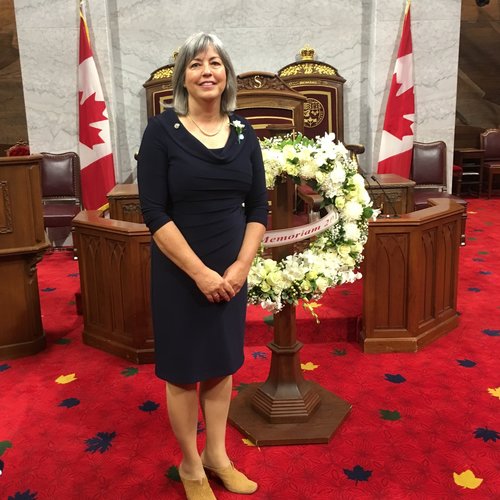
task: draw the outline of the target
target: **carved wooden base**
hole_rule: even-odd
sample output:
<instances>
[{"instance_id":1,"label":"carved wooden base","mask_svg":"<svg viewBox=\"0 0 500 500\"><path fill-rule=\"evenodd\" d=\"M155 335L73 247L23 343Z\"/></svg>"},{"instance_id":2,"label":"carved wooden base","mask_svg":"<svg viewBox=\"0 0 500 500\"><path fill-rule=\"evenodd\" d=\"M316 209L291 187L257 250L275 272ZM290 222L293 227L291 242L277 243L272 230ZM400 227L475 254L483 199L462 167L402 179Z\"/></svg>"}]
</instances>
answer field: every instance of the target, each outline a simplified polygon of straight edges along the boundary
<instances>
[{"instance_id":1,"label":"carved wooden base","mask_svg":"<svg viewBox=\"0 0 500 500\"><path fill-rule=\"evenodd\" d=\"M101 336L91 332L84 330L82 337L84 343L88 345L117 356L136 364L147 364L154 363L154 347L148 348L137 348L127 344L111 339L105 335Z\"/></svg>"},{"instance_id":2,"label":"carved wooden base","mask_svg":"<svg viewBox=\"0 0 500 500\"><path fill-rule=\"evenodd\" d=\"M258 446L275 445L310 444L328 443L351 409L351 405L342 399L318 385L310 382L312 391L319 396L320 403L314 412L306 422L284 423L271 423L252 408L252 402L261 383L247 385L231 403L229 414L229 422Z\"/></svg>"},{"instance_id":3,"label":"carved wooden base","mask_svg":"<svg viewBox=\"0 0 500 500\"><path fill-rule=\"evenodd\" d=\"M455 313L454 315L441 323L436 327L413 337L389 337L367 338L362 330L359 335L364 353L402 353L404 352L413 353L417 352L427 345L454 329L458 326L458 315Z\"/></svg>"}]
</instances>

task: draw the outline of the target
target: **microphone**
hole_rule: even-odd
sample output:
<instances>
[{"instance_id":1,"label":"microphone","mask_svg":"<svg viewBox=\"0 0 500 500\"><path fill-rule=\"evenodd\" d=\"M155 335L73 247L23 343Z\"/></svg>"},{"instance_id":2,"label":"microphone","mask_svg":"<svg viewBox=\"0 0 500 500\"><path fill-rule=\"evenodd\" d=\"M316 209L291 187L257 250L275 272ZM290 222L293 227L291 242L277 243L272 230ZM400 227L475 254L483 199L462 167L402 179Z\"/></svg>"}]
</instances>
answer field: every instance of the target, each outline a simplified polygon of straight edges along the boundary
<instances>
[{"instance_id":1,"label":"microphone","mask_svg":"<svg viewBox=\"0 0 500 500\"><path fill-rule=\"evenodd\" d=\"M371 179L376 182L376 183L380 189L385 199L394 213L394 215L387 214L384 216L388 218L392 217L395 218L399 218L400 216L395 208L395 207L387 193L375 175L371 175Z\"/></svg>"}]
</instances>

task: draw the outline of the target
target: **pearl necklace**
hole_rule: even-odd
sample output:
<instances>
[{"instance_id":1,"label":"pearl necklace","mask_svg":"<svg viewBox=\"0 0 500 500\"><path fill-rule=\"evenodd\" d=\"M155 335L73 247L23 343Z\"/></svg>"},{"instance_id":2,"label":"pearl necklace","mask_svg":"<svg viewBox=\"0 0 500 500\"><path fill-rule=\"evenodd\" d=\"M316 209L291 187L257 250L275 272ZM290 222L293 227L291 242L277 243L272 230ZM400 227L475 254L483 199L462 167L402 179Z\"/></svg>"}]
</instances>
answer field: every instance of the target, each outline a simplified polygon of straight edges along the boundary
<instances>
[{"instance_id":1,"label":"pearl necklace","mask_svg":"<svg viewBox=\"0 0 500 500\"><path fill-rule=\"evenodd\" d=\"M190 114L186 114L187 118L193 123L202 134L208 137L213 137L219 134L227 120L223 119L220 126L216 132L212 133L208 133L201 128L192 118Z\"/></svg>"}]
</instances>

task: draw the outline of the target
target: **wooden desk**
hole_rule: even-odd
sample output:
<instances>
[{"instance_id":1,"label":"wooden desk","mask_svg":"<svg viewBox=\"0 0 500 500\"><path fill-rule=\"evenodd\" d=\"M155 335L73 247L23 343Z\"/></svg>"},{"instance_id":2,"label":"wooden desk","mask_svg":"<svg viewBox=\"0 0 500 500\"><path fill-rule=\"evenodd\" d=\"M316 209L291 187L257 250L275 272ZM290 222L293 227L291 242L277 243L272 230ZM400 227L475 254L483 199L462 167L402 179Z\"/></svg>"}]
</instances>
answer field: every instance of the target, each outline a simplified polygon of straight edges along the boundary
<instances>
[{"instance_id":1,"label":"wooden desk","mask_svg":"<svg viewBox=\"0 0 500 500\"><path fill-rule=\"evenodd\" d=\"M395 215L394 211L399 215L414 211L414 202L413 191L415 182L395 174L373 174L378 181L378 183L371 178L366 180L366 187L372 199L374 208L378 208L382 210L382 214L391 215Z\"/></svg>"},{"instance_id":2,"label":"wooden desk","mask_svg":"<svg viewBox=\"0 0 500 500\"><path fill-rule=\"evenodd\" d=\"M109 204L110 216L111 219L138 223L143 223L143 220L138 195L138 184L117 184L107 195Z\"/></svg>"},{"instance_id":3,"label":"wooden desk","mask_svg":"<svg viewBox=\"0 0 500 500\"><path fill-rule=\"evenodd\" d=\"M458 148L454 150L454 164L461 167L463 171L461 185L462 189L469 187L469 190L477 189L477 196L480 197L483 181L484 159L484 149L470 148Z\"/></svg>"}]
</instances>

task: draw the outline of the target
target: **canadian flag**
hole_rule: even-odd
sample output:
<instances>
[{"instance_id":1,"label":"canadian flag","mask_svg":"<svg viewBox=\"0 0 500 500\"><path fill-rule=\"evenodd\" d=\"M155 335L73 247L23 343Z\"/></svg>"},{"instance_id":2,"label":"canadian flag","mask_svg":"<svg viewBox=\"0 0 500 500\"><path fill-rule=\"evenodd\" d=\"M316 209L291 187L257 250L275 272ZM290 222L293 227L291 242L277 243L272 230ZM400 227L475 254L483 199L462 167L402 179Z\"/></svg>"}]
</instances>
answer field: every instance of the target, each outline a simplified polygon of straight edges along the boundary
<instances>
[{"instance_id":1,"label":"canadian flag","mask_svg":"<svg viewBox=\"0 0 500 500\"><path fill-rule=\"evenodd\" d=\"M107 194L115 185L115 175L108 116L101 86L90 43L87 25L81 7L80 10L80 26L78 83L79 105L79 151L81 166L81 181L83 205L85 209L97 209L107 203Z\"/></svg>"},{"instance_id":2,"label":"canadian flag","mask_svg":"<svg viewBox=\"0 0 500 500\"><path fill-rule=\"evenodd\" d=\"M382 134L378 166L378 173L393 173L408 178L410 173L414 135L415 104L414 95L412 39L411 34L410 11L410 0L407 2L400 43L386 108L386 112Z\"/></svg>"}]
</instances>

